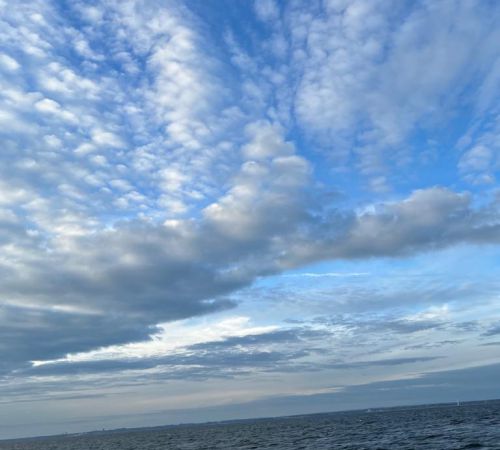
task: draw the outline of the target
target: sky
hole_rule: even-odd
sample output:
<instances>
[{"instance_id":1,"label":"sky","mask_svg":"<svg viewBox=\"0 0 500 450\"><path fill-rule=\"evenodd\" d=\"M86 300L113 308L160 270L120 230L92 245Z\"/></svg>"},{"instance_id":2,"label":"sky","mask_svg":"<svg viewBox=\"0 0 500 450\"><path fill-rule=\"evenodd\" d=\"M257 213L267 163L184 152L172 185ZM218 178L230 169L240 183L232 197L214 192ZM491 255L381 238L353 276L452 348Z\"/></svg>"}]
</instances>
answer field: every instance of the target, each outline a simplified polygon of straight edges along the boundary
<instances>
[{"instance_id":1,"label":"sky","mask_svg":"<svg viewBox=\"0 0 500 450\"><path fill-rule=\"evenodd\" d=\"M21 0L0 2L0 438L127 427L500 397L500 46L500 3L495 1L257 0Z\"/></svg>"}]
</instances>

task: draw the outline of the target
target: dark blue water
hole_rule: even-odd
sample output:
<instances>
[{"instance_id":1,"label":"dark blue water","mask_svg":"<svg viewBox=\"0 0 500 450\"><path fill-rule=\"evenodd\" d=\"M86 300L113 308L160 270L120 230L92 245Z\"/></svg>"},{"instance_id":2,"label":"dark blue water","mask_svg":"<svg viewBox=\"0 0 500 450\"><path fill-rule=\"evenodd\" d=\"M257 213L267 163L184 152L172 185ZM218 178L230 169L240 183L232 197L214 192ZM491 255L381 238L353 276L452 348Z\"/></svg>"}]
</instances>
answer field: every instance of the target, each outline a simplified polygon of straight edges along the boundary
<instances>
[{"instance_id":1,"label":"dark blue water","mask_svg":"<svg viewBox=\"0 0 500 450\"><path fill-rule=\"evenodd\" d=\"M0 449L20 450L112 450L237 449L309 449L319 450L328 449L471 449L500 449L500 400L480 403L468 403L461 406L441 406L388 409L374 411L333 413L274 419L264 419L215 424L193 425L78 435L37 439L0 442Z\"/></svg>"}]
</instances>

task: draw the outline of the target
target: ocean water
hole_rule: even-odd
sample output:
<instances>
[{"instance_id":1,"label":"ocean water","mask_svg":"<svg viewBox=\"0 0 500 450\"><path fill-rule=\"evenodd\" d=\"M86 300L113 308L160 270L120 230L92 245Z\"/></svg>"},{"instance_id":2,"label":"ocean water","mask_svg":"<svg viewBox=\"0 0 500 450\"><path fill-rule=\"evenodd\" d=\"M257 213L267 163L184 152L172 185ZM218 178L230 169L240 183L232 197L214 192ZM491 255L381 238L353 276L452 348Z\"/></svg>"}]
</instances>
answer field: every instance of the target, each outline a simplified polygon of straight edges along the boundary
<instances>
[{"instance_id":1,"label":"ocean water","mask_svg":"<svg viewBox=\"0 0 500 450\"><path fill-rule=\"evenodd\" d=\"M366 411L320 414L271 419L263 419L231 422L129 430L0 442L0 449L5 450L161 450L188 449L309 449L313 450L334 449L431 449L435 450L456 449L500 449L500 401L467 403L459 406L437 406L398 408Z\"/></svg>"}]
</instances>

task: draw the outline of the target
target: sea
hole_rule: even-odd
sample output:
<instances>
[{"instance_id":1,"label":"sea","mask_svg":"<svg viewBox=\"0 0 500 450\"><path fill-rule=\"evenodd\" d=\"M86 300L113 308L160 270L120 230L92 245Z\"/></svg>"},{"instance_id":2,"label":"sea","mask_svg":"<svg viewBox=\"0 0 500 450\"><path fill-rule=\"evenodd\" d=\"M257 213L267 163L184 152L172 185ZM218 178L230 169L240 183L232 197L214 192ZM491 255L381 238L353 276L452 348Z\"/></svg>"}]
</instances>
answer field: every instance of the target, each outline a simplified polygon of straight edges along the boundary
<instances>
[{"instance_id":1,"label":"sea","mask_svg":"<svg viewBox=\"0 0 500 450\"><path fill-rule=\"evenodd\" d=\"M129 429L7 441L0 441L0 449L5 450L161 450L187 449L191 450L214 449L307 449L315 450L332 449L431 449L435 450L458 449L500 449L500 401L470 402L459 405L434 405L377 409L274 418L269 418L136 429Z\"/></svg>"}]
</instances>

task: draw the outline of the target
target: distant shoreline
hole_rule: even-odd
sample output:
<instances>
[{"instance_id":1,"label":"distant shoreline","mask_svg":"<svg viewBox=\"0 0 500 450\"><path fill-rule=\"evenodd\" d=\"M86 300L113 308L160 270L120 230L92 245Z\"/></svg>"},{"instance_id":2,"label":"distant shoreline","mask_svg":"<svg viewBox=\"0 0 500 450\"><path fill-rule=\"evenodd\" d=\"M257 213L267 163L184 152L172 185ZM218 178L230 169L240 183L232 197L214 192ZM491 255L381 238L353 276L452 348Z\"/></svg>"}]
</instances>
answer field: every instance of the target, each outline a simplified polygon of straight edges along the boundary
<instances>
[{"instance_id":1,"label":"distant shoreline","mask_svg":"<svg viewBox=\"0 0 500 450\"><path fill-rule=\"evenodd\" d=\"M426 403L422 404L405 405L384 407L375 407L313 413L276 416L269 416L240 419L232 419L215 421L183 423L171 424L147 427L129 427L121 428L96 430L83 432L48 435L32 436L17 438L0 439L0 444L9 443L55 439L61 439L85 436L94 436L118 434L123 434L185 427L198 427L245 423L249 423L270 420L283 420L309 417L342 414L370 413L427 409L458 407L462 407L490 403L500 402L500 398L495 399L460 401L460 406L455 402Z\"/></svg>"}]
</instances>

